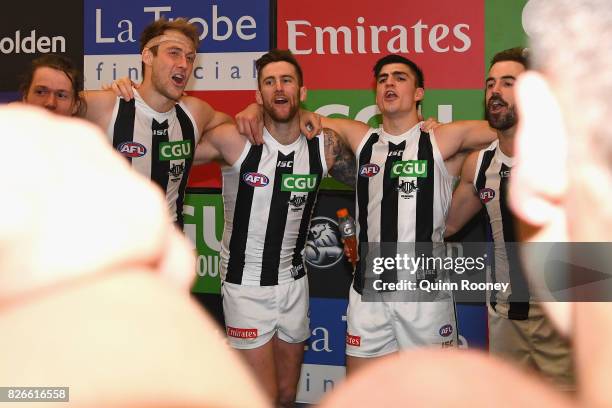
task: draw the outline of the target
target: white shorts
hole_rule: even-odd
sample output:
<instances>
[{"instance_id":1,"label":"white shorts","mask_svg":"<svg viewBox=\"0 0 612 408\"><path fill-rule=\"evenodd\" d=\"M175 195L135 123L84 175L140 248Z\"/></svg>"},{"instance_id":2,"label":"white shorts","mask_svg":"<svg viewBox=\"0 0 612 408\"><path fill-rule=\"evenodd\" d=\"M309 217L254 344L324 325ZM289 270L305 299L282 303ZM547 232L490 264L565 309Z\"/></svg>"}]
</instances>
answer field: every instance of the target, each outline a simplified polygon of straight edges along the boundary
<instances>
[{"instance_id":1,"label":"white shorts","mask_svg":"<svg viewBox=\"0 0 612 408\"><path fill-rule=\"evenodd\" d=\"M443 348L457 346L457 339L455 309L453 301L417 302L388 302L384 301L370 302L363 302L360 295L351 285L347 315L346 355L357 357L378 357L404 349L431 346L435 346Z\"/></svg>"},{"instance_id":2,"label":"white shorts","mask_svg":"<svg viewBox=\"0 0 612 408\"><path fill-rule=\"evenodd\" d=\"M308 280L306 276L290 283L271 286L249 286L223 282L222 286L223 308L225 320L227 337L231 346L238 349L252 349L262 346L272 339L276 333L281 340L290 343L300 343L310 338L309 315L309 297Z\"/></svg>"}]
</instances>

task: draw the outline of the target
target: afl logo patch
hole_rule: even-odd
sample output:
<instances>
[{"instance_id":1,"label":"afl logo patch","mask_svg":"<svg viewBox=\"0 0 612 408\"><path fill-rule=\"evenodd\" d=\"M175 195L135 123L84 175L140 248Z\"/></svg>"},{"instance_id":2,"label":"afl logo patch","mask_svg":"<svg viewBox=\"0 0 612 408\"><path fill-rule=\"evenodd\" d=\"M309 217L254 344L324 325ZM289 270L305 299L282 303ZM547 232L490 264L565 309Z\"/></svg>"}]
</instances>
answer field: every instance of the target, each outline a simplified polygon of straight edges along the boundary
<instances>
[{"instance_id":1,"label":"afl logo patch","mask_svg":"<svg viewBox=\"0 0 612 408\"><path fill-rule=\"evenodd\" d=\"M439 329L439 332L440 336L445 337L446 337L450 336L453 332L453 328L450 324L446 324Z\"/></svg>"},{"instance_id":2,"label":"afl logo patch","mask_svg":"<svg viewBox=\"0 0 612 408\"><path fill-rule=\"evenodd\" d=\"M253 187L264 187L268 185L269 183L269 178L265 175L258 173L253 172L249 172L249 173L244 174L243 178L244 182Z\"/></svg>"},{"instance_id":3,"label":"afl logo patch","mask_svg":"<svg viewBox=\"0 0 612 408\"><path fill-rule=\"evenodd\" d=\"M377 165L372 163L368 163L361 166L359 171L359 175L363 177L372 177L379 173L380 169L381 168Z\"/></svg>"},{"instance_id":4,"label":"afl logo patch","mask_svg":"<svg viewBox=\"0 0 612 408\"><path fill-rule=\"evenodd\" d=\"M492 200L495 196L495 191L489 188L484 188L479 191L479 195L481 202L485 204Z\"/></svg>"},{"instance_id":5,"label":"afl logo patch","mask_svg":"<svg viewBox=\"0 0 612 408\"><path fill-rule=\"evenodd\" d=\"M117 151L123 155L123 156L133 158L137 157L141 157L145 155L147 150L142 144L135 142L123 142L117 147Z\"/></svg>"}]
</instances>

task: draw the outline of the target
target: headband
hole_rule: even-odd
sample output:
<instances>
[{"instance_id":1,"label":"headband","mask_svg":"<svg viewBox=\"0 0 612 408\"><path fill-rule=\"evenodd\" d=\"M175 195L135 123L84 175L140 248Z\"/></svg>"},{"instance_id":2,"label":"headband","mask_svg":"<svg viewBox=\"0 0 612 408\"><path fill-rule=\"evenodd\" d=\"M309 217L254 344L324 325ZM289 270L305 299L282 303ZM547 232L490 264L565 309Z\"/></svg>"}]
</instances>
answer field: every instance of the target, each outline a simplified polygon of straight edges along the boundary
<instances>
[{"instance_id":1,"label":"headband","mask_svg":"<svg viewBox=\"0 0 612 408\"><path fill-rule=\"evenodd\" d=\"M193 48L194 47L193 43L185 40L184 36L174 34L170 34L165 34L159 35L155 37L148 41L146 45L144 46L143 50L151 48L159 45L164 42L171 41L177 42L189 48Z\"/></svg>"}]
</instances>

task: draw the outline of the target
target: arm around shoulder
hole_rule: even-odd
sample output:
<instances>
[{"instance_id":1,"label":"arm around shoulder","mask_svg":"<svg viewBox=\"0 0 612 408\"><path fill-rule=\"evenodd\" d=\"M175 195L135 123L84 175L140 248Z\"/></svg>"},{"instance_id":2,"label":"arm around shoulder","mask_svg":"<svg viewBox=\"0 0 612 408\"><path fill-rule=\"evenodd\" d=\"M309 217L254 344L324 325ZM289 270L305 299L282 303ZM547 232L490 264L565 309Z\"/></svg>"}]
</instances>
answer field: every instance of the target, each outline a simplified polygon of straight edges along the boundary
<instances>
[{"instance_id":1,"label":"arm around shoulder","mask_svg":"<svg viewBox=\"0 0 612 408\"><path fill-rule=\"evenodd\" d=\"M218 161L224 164L233 165L240 157L248 141L245 136L241 135L236 127L234 123L225 123L211 129L204 133L200 142L197 147L194 160L196 164L200 164L213 161Z\"/></svg>"},{"instance_id":2,"label":"arm around shoulder","mask_svg":"<svg viewBox=\"0 0 612 408\"><path fill-rule=\"evenodd\" d=\"M341 140L345 144L350 148L353 153L356 153L358 147L370 128L368 125L362 122L354 120L341 118L332 118L321 116L321 123L323 127L333 130Z\"/></svg>"},{"instance_id":3,"label":"arm around shoulder","mask_svg":"<svg viewBox=\"0 0 612 408\"><path fill-rule=\"evenodd\" d=\"M434 132L438 146L445 161L458 153L484 148L497 138L497 134L495 130L490 127L487 121L468 120L463 121L458 121L442 125L436 128Z\"/></svg>"},{"instance_id":4,"label":"arm around shoulder","mask_svg":"<svg viewBox=\"0 0 612 408\"><path fill-rule=\"evenodd\" d=\"M104 130L109 126L114 107L117 101L117 97L112 91L106 90L88 90L86 91L82 91L80 95L85 105L84 108L79 110L79 116L99 126Z\"/></svg>"},{"instance_id":5,"label":"arm around shoulder","mask_svg":"<svg viewBox=\"0 0 612 408\"><path fill-rule=\"evenodd\" d=\"M327 165L329 169L329 173L333 178L354 188L355 188L356 172L356 162L355 155L351 150L338 136L336 132L325 127L323 130L324 137L325 157Z\"/></svg>"}]
</instances>

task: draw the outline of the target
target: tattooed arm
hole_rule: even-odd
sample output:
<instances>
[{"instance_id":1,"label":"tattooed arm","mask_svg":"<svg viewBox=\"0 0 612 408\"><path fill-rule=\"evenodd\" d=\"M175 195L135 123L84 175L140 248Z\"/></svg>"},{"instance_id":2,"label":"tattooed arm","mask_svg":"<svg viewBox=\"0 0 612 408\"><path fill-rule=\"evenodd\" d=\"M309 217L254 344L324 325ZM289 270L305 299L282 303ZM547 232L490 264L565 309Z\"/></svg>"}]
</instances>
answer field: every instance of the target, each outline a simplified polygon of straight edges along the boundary
<instances>
[{"instance_id":1,"label":"tattooed arm","mask_svg":"<svg viewBox=\"0 0 612 408\"><path fill-rule=\"evenodd\" d=\"M355 189L356 167L355 156L348 146L344 144L336 132L328 128L323 128L324 137L325 159L331 176L337 180L348 185Z\"/></svg>"}]
</instances>

